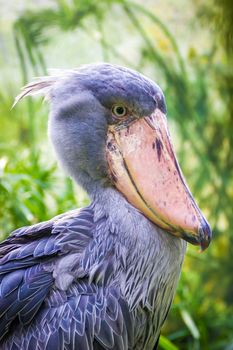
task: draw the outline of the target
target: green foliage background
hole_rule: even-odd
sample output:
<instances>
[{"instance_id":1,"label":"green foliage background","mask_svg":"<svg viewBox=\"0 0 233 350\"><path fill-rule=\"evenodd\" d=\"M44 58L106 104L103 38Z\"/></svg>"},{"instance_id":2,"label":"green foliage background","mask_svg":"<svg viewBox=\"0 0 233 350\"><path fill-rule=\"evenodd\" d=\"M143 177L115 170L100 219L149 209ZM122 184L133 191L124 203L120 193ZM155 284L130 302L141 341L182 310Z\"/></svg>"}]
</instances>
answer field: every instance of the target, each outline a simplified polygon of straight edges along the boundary
<instances>
[{"instance_id":1,"label":"green foliage background","mask_svg":"<svg viewBox=\"0 0 233 350\"><path fill-rule=\"evenodd\" d=\"M0 39L0 136L0 238L4 238L15 228L47 219L59 213L89 203L86 195L69 180L57 167L46 133L48 106L42 105L40 99L24 101L11 111L13 100L22 85L36 76L45 74L47 67L68 68L95 61L107 61L135 68L157 81L164 91L167 100L170 129L182 168L193 193L212 226L214 239L207 252L200 255L195 247L189 247L175 300L160 341L160 349L174 350L179 349L233 349L233 262L232 255L233 233L231 229L233 218L233 102L232 98L233 86L233 47L232 43L233 29L233 7L230 0L160 1L96 0L76 0L24 1L21 8L16 0L9 3L1 0Z\"/></svg>"}]
</instances>

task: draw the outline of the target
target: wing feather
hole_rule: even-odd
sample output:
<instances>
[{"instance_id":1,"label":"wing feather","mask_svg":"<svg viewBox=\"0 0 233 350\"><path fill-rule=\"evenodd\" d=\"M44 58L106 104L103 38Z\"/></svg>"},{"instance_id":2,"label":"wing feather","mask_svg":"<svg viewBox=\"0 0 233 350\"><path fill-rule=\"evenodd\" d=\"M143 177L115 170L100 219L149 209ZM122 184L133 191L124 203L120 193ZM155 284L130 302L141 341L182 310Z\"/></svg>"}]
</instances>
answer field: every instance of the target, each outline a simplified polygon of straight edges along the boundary
<instances>
[{"instance_id":1,"label":"wing feather","mask_svg":"<svg viewBox=\"0 0 233 350\"><path fill-rule=\"evenodd\" d=\"M97 225L99 230L104 223L94 223L92 207L89 207L80 211L73 211L49 221L14 231L10 237L0 245L0 332L1 336L0 345L1 350L17 349L34 350L64 349L75 350L108 350L112 349L119 350L132 349L133 339L133 332L131 328L132 316L129 312L127 304L122 298L119 287L110 285L111 277L114 272L114 241L110 234L106 238L105 243L99 238L100 232L95 232ZM73 282L63 290L59 289L55 281L67 273L71 273ZM71 271L70 261L74 260Z\"/></svg>"}]
</instances>

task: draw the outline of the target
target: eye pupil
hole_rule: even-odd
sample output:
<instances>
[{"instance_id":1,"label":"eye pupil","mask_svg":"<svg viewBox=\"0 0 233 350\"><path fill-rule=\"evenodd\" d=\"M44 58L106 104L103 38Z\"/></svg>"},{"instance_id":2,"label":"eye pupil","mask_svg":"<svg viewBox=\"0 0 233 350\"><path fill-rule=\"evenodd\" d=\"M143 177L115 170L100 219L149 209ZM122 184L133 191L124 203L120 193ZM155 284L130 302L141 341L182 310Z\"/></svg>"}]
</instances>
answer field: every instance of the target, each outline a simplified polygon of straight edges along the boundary
<instances>
[{"instance_id":1,"label":"eye pupil","mask_svg":"<svg viewBox=\"0 0 233 350\"><path fill-rule=\"evenodd\" d=\"M126 116L127 112L127 110L125 106L119 105L115 105L114 107L113 105L112 112L116 117L121 118L125 116Z\"/></svg>"},{"instance_id":2,"label":"eye pupil","mask_svg":"<svg viewBox=\"0 0 233 350\"><path fill-rule=\"evenodd\" d=\"M123 107L121 106L120 106L116 108L116 113L119 115L123 115L124 113L125 112Z\"/></svg>"}]
</instances>

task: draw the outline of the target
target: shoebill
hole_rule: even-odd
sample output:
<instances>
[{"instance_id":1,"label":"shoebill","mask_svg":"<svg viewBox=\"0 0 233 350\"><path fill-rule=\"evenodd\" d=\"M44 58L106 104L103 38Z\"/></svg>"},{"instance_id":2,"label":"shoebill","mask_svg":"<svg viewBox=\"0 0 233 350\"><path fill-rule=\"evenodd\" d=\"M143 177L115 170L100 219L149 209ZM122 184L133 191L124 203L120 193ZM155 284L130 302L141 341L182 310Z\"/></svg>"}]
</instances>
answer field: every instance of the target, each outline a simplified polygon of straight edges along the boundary
<instances>
[{"instance_id":1,"label":"shoebill","mask_svg":"<svg viewBox=\"0 0 233 350\"><path fill-rule=\"evenodd\" d=\"M210 227L196 204L180 170L171 142L167 125L165 100L161 88L151 80L133 70L105 63L87 65L75 70L61 71L33 82L25 87L15 102L25 96L41 93L49 100L50 108L48 127L49 135L59 161L73 180L83 187L90 197L91 204L85 208L72 210L49 220L32 226L16 229L0 246L0 350L111 350L156 350L161 329L172 303L186 248L186 242L200 246L202 250L208 247L211 237Z\"/></svg>"}]
</instances>

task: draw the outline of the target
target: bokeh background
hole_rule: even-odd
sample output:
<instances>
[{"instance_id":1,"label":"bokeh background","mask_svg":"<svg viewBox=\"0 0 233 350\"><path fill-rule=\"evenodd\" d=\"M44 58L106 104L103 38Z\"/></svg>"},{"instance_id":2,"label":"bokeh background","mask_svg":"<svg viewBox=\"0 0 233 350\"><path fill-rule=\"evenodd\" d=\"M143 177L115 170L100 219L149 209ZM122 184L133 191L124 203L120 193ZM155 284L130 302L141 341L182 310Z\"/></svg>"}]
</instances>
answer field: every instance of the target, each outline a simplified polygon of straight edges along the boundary
<instances>
[{"instance_id":1,"label":"bokeh background","mask_svg":"<svg viewBox=\"0 0 233 350\"><path fill-rule=\"evenodd\" d=\"M40 98L23 101L11 110L12 103L21 86L36 76L46 74L47 68L69 68L96 61L107 61L135 68L154 79L164 90L167 101L170 129L184 174L195 197L212 226L214 238L207 252L200 254L197 248L189 246L180 282L172 309L163 329L160 345L160 349L170 350L185 349L233 349L233 232L231 228L233 220L233 69L233 6L231 0L131 0L36 0L0 0L0 239L4 238L15 228L45 220L64 211L88 204L88 198L57 166L55 158L47 138L47 122L48 106Z\"/></svg>"}]
</instances>

